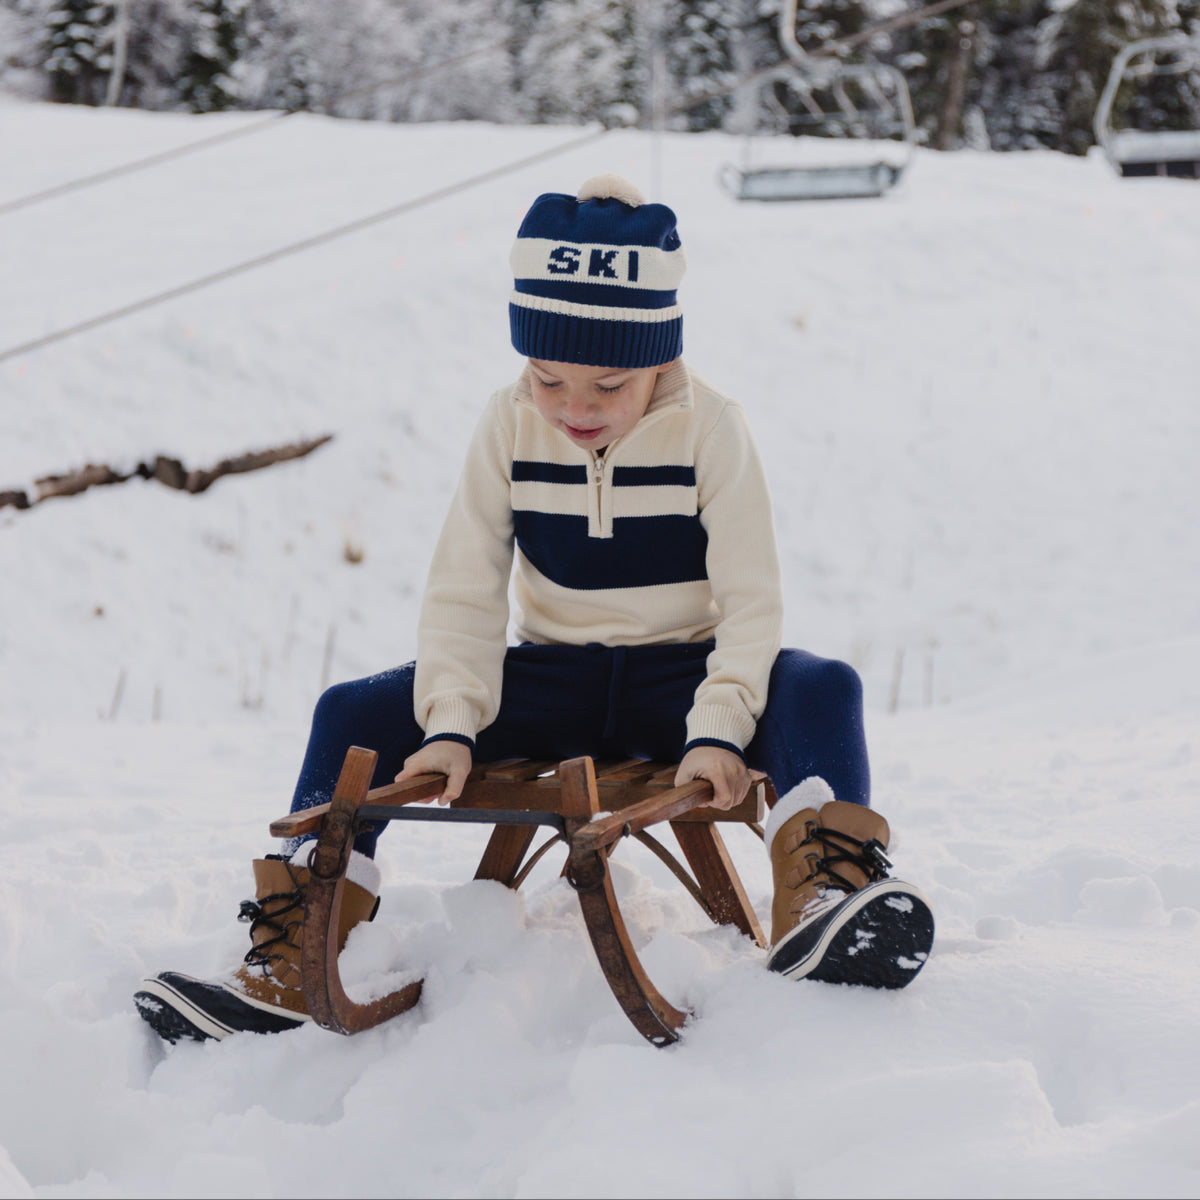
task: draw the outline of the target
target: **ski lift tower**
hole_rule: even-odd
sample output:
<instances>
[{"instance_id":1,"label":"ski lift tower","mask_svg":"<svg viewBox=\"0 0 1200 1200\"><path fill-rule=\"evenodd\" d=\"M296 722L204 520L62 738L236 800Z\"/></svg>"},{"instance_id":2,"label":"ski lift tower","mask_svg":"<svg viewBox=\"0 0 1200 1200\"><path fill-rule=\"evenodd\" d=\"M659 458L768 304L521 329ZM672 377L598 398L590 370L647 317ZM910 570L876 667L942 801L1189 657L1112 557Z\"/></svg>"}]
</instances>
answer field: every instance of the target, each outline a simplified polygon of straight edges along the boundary
<instances>
[{"instance_id":1,"label":"ski lift tower","mask_svg":"<svg viewBox=\"0 0 1200 1200\"><path fill-rule=\"evenodd\" d=\"M726 165L718 175L723 186L738 200L784 201L880 197L897 184L910 163L915 149L915 124L908 85L901 71L885 63L845 64L831 58L809 56L796 38L797 0L785 0L780 14L779 39L788 61L763 77L762 90L770 117L788 132L764 138L751 132L746 136L741 167ZM850 131L867 130L875 136L864 138L860 131L837 137L792 136L792 119L777 97L778 88L804 111L799 122L823 127L835 122ZM781 144L791 143L790 149L819 150L816 158L755 165L756 142L770 142L775 153ZM899 153L885 156L880 152L882 140L895 145Z\"/></svg>"},{"instance_id":2,"label":"ski lift tower","mask_svg":"<svg viewBox=\"0 0 1200 1200\"><path fill-rule=\"evenodd\" d=\"M1139 82L1166 77L1182 77L1200 69L1200 36L1178 35L1139 40L1126 45L1115 58L1094 115L1094 129L1097 140L1110 164L1122 177L1155 176L1200 179L1200 128L1151 131L1113 127L1113 108L1118 91L1126 81Z\"/></svg>"}]
</instances>

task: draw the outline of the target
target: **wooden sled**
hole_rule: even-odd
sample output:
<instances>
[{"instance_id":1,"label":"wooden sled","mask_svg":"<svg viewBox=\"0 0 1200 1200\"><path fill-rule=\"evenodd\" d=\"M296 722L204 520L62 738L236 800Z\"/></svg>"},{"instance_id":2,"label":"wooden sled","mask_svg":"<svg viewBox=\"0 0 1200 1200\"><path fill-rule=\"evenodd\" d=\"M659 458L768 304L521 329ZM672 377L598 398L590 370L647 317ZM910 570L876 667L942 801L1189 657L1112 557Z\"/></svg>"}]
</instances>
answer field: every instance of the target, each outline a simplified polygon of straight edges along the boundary
<instances>
[{"instance_id":1,"label":"wooden sled","mask_svg":"<svg viewBox=\"0 0 1200 1200\"><path fill-rule=\"evenodd\" d=\"M732 925L764 947L764 936L716 825L721 822L742 823L763 836L759 821L776 798L768 777L755 771L747 798L732 810L711 808L711 784L699 780L674 788L675 765L637 760L596 764L586 756L558 764L518 759L474 766L461 797L447 806L406 807L441 794L445 776L428 775L370 790L377 754L356 746L348 752L331 802L283 817L270 825L271 835L284 838L320 833L311 857L301 955L302 988L308 1011L320 1027L345 1034L361 1032L413 1007L421 996L421 980L363 1005L346 995L339 975L337 933L343 887L354 838L364 824L401 819L490 823L495 826L475 875L517 889L550 846L564 842L568 852L562 874L578 894L584 919L602 970L624 1012L645 1039L661 1047L675 1042L689 1014L666 1001L649 979L632 946L614 894L607 859L620 838L632 835L663 861L715 923ZM695 878L647 829L668 820ZM554 831L548 841L527 857L539 824Z\"/></svg>"}]
</instances>

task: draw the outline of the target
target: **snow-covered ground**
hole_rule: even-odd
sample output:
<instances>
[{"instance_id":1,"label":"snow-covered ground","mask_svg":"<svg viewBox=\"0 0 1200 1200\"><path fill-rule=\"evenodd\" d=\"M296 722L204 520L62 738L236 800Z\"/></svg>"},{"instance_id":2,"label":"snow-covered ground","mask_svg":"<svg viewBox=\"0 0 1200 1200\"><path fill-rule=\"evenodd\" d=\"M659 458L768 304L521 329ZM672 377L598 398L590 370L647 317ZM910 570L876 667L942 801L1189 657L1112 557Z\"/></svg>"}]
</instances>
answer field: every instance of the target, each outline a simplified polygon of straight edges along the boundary
<instances>
[{"instance_id":1,"label":"snow-covered ground","mask_svg":"<svg viewBox=\"0 0 1200 1200\"><path fill-rule=\"evenodd\" d=\"M91 462L131 463L162 452L203 467L229 455L330 432L335 441L303 461L221 481L195 498L141 480L0 515L0 1194L19 1196L1195 1196L1200 1190L1200 471L1200 184L1115 178L1099 157L921 153L901 189L883 201L738 206L715 181L740 148L727 137L615 134L350 236L0 365L0 490ZM598 973L569 889L541 867L521 895L469 881L484 833L404 825L384 839L381 919L352 939L342 967L360 985L410 967L428 978L419 1009L353 1040L318 1031L164 1048L135 1015L130 995L145 972L221 973L240 957L246 930L233 919L270 819L285 810L320 686L408 660L428 557L477 411L520 367L507 341L508 247L532 197L612 168L676 206L691 267L682 291L688 360L747 406L775 492L789 608L786 641L854 662L867 684L876 805L894 826L896 871L930 893L939 923L934 957L910 989L888 994L786 982L763 971L758 950L705 920L653 859L622 849L616 879L644 962L664 993L697 1013L679 1046L655 1051L626 1023ZM575 137L577 129L366 125L297 115L265 132L0 217L0 351ZM66 109L0 101L0 202L254 119ZM729 835L751 897L765 917L771 883L760 845Z\"/></svg>"}]
</instances>

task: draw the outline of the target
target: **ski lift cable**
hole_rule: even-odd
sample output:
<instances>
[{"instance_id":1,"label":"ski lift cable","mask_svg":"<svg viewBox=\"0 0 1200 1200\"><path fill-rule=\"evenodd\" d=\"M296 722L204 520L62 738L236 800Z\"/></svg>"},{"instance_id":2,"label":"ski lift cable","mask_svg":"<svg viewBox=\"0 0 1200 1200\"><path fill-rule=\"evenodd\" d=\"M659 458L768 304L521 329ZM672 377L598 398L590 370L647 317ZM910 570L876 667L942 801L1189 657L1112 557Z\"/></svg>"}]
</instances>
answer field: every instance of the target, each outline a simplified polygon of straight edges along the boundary
<instances>
[{"instance_id":1,"label":"ski lift cable","mask_svg":"<svg viewBox=\"0 0 1200 1200\"><path fill-rule=\"evenodd\" d=\"M0 363L9 360L216 284L258 268L360 231L427 205L437 203L461 192L591 143L613 131L613 127L606 127L459 181L375 213L333 228L123 306L0 352Z\"/></svg>"},{"instance_id":2,"label":"ski lift cable","mask_svg":"<svg viewBox=\"0 0 1200 1200\"><path fill-rule=\"evenodd\" d=\"M840 53L878 35L894 31L977 1L978 0L938 0L921 8L872 25L842 39L837 39L818 51L809 52L808 57L816 57L831 53Z\"/></svg>"},{"instance_id":3,"label":"ski lift cable","mask_svg":"<svg viewBox=\"0 0 1200 1200\"><path fill-rule=\"evenodd\" d=\"M0 202L0 216L79 190L146 169L246 136L252 135L277 126L279 121L310 109L287 109L274 112L266 118L113 167L4 202ZM416 81L445 69L510 46L507 38L437 62L419 67L389 79L374 82L341 94L334 98L336 102L344 102L372 92ZM561 23L546 31L543 36L551 40L562 34L571 33L594 20L590 17Z\"/></svg>"},{"instance_id":4,"label":"ski lift cable","mask_svg":"<svg viewBox=\"0 0 1200 1200\"><path fill-rule=\"evenodd\" d=\"M252 135L276 126L279 121L307 110L291 109L275 112L262 120L47 188L0 204L0 216L79 190L96 185L246 136ZM884 33L969 3L973 0L939 0L916 11L880 23L807 53L807 58L821 58L840 53L879 33ZM370 92L415 81L444 69L509 46L508 38L382 81L375 82L336 97L341 102ZM746 84L764 77L783 63L775 63L740 78L732 84L710 91L671 108L670 115L678 115L730 94ZM552 39L562 33L569 33L594 21L591 17L564 22L546 31L545 36Z\"/></svg>"},{"instance_id":5,"label":"ski lift cable","mask_svg":"<svg viewBox=\"0 0 1200 1200\"><path fill-rule=\"evenodd\" d=\"M64 194L105 182L118 177L153 167L182 156L261 131L281 119L291 115L292 111L280 111L260 120L130 162L106 169L88 176L77 178L0 204L0 216L43 202Z\"/></svg>"},{"instance_id":6,"label":"ski lift cable","mask_svg":"<svg viewBox=\"0 0 1200 1200\"><path fill-rule=\"evenodd\" d=\"M0 363L194 292L278 260L350 234L402 214L593 141L612 131L608 127L390 208L245 261L0 352ZM287 110L255 123L53 188L0 206L0 215L28 204L144 168L275 125L280 120L301 110ZM939 0L916 11L872 27L813 52L810 57L828 56L871 36L971 2L967 0ZM690 99L670 110L673 116L734 92L747 83L765 77L786 64L780 61L746 75L732 84ZM508 45L507 39L388 81L346 94L342 99L384 86L395 85ZM565 23L548 31L550 37L589 23L585 20Z\"/></svg>"}]
</instances>

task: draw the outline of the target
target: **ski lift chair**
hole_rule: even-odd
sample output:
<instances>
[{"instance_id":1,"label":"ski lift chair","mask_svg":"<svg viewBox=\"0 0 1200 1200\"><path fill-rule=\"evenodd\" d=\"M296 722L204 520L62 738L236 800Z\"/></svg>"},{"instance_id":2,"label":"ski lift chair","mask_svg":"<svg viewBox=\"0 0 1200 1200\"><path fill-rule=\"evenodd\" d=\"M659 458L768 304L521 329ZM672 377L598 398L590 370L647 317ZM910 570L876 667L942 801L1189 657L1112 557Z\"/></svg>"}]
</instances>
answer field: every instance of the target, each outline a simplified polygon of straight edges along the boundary
<instances>
[{"instance_id":1,"label":"ski lift chair","mask_svg":"<svg viewBox=\"0 0 1200 1200\"><path fill-rule=\"evenodd\" d=\"M1174 36L1138 40L1125 46L1114 60L1094 116L1095 137L1110 164L1123 177L1163 176L1177 178L1200 179L1200 128L1150 131L1131 128L1113 128L1113 111L1118 92L1124 83L1174 76L1183 76L1200 70L1200 37Z\"/></svg>"},{"instance_id":2,"label":"ski lift chair","mask_svg":"<svg viewBox=\"0 0 1200 1200\"><path fill-rule=\"evenodd\" d=\"M726 164L717 175L723 187L738 200L787 201L881 197L898 183L910 162L915 148L915 128L908 86L899 70L884 64L822 64L820 69L786 65L767 77L765 84L766 106L777 129L787 130L768 138L752 133L745 139L741 166ZM814 150L821 156L814 161L755 163L762 142L771 142L774 148L787 144L788 157ZM832 127L846 131L837 137L791 134L794 125ZM792 116L778 98L779 91L800 102L804 113ZM893 142L901 152L895 158L882 155L880 142ZM848 153L849 145L859 141L868 155ZM836 161L824 161L831 146L836 147ZM859 96L859 105L851 98L851 90Z\"/></svg>"},{"instance_id":3,"label":"ski lift chair","mask_svg":"<svg viewBox=\"0 0 1200 1200\"><path fill-rule=\"evenodd\" d=\"M739 200L802 200L880 197L897 184L911 160L915 149L915 124L909 90L902 72L888 64L844 64L830 58L811 58L798 43L795 30L799 0L785 0L780 13L779 41L790 62L767 75L764 85L765 100L777 131L792 134L795 126L811 125L826 133L839 130L841 137L791 137L793 152L803 143L806 150L841 142L839 161L778 163L755 166L751 161L755 135L746 138L742 167L725 165L717 175L724 188ZM872 159L843 153L847 144L865 134L872 138L871 150L878 151L880 138L901 143L904 152L898 162L877 155ZM794 113L780 102L780 91L798 103L804 114ZM857 105L851 94L860 97Z\"/></svg>"}]
</instances>

